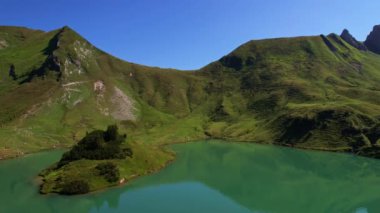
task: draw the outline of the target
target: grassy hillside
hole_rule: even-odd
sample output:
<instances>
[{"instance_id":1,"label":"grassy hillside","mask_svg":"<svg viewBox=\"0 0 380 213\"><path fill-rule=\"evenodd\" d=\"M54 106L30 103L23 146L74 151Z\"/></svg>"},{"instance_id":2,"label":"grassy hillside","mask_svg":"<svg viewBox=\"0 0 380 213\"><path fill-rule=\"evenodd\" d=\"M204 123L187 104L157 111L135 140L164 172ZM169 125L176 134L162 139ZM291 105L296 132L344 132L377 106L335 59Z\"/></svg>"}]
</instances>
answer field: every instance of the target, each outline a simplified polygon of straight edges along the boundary
<instances>
[{"instance_id":1,"label":"grassy hillside","mask_svg":"<svg viewBox=\"0 0 380 213\"><path fill-rule=\"evenodd\" d=\"M155 145L209 138L220 138L232 140L279 144L304 148L352 152L378 158L380 106L380 56L368 51L361 51L347 43L337 35L273 39L247 42L229 54L197 71L189 72L148 67L122 61L98 49L68 27L50 32L45 32L13 27L0 27L0 34L0 114L0 157L4 158L38 150L62 146L70 146L84 136L88 130L102 129L109 124L119 123L120 129L129 135L128 141ZM13 65L17 78L8 76Z\"/></svg>"},{"instance_id":2,"label":"grassy hillside","mask_svg":"<svg viewBox=\"0 0 380 213\"><path fill-rule=\"evenodd\" d=\"M220 60L204 68L203 71L215 79L220 79L215 82L215 89L219 90L220 104L215 110L217 115L214 124L210 126L211 132L222 137L241 140L257 140L267 143L275 143L298 147L328 150L341 150L358 152L361 148L375 146L379 137L379 132L373 130L379 122L379 112L380 89L377 83L380 79L380 57L370 52L360 51L346 43L339 37L333 34L328 36L303 37L286 39L276 39L248 42ZM374 139L369 139L371 134L375 134Z\"/></svg>"}]
</instances>

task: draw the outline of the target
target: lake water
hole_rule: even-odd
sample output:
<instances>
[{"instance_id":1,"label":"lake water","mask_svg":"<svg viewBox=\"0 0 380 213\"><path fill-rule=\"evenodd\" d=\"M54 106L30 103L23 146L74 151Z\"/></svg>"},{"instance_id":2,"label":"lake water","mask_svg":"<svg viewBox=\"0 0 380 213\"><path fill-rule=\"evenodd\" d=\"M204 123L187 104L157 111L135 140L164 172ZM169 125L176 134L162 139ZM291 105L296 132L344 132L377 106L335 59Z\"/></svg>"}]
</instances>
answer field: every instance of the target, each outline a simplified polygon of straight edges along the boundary
<instances>
[{"instance_id":1,"label":"lake water","mask_svg":"<svg viewBox=\"0 0 380 213\"><path fill-rule=\"evenodd\" d=\"M39 212L66 212L71 213L82 212L173 213L214 213L285 212L293 213L300 212L356 212L360 213L373 212L380 212L380 161L343 154L298 150L281 147L235 143L220 143L211 141L172 146L178 153L177 160L159 173L137 179L124 186L88 195L70 197L54 195L38 195L38 186L34 178L39 171L59 159L62 151L45 152L26 156L22 158L0 162L0 212Z\"/></svg>"}]
</instances>

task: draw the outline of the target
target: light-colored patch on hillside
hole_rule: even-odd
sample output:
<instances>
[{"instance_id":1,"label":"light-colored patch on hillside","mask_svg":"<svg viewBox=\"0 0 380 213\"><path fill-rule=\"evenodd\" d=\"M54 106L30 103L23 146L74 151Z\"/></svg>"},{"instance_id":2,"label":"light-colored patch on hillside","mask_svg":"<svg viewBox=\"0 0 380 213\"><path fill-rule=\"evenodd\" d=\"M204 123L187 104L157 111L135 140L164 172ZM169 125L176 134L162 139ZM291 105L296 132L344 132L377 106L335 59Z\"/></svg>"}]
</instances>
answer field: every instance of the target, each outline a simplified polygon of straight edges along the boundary
<instances>
[{"instance_id":1,"label":"light-colored patch on hillside","mask_svg":"<svg viewBox=\"0 0 380 213\"><path fill-rule=\"evenodd\" d=\"M5 40L1 39L0 40L0 50L3 49L7 48L8 46L8 44Z\"/></svg>"},{"instance_id":2,"label":"light-colored patch on hillside","mask_svg":"<svg viewBox=\"0 0 380 213\"><path fill-rule=\"evenodd\" d=\"M79 61L84 62L87 67L89 66L89 61L93 56L93 47L89 44L85 42L81 42L77 40L77 41L74 42L74 51L76 52L77 58Z\"/></svg>"},{"instance_id":3,"label":"light-colored patch on hillside","mask_svg":"<svg viewBox=\"0 0 380 213\"><path fill-rule=\"evenodd\" d=\"M94 51L94 47L90 44L76 40L73 44L73 47L75 54L70 56L71 57L67 57L63 63L64 68L63 69L64 76L69 76L75 74L80 75L84 73L86 69L88 69L90 65L90 61L93 61Z\"/></svg>"},{"instance_id":4,"label":"light-colored patch on hillside","mask_svg":"<svg viewBox=\"0 0 380 213\"><path fill-rule=\"evenodd\" d=\"M112 109L111 115L114 119L119 120L136 120L136 116L134 114L135 109L133 100L125 94L118 88L114 86L114 94L112 95L111 102L113 105L113 111Z\"/></svg>"},{"instance_id":5,"label":"light-colored patch on hillside","mask_svg":"<svg viewBox=\"0 0 380 213\"><path fill-rule=\"evenodd\" d=\"M64 93L61 100L63 104L64 103L69 103L72 97L73 93L81 93L81 90L75 87L88 82L86 81L77 81L75 82L71 82L64 84L62 84L62 87L64 91ZM82 100L81 97L80 99L76 100L73 103L73 107L83 101Z\"/></svg>"},{"instance_id":6,"label":"light-colored patch on hillside","mask_svg":"<svg viewBox=\"0 0 380 213\"><path fill-rule=\"evenodd\" d=\"M71 82L64 84L61 85L65 88L72 86L79 85L85 83L87 83L87 81L77 81L75 82Z\"/></svg>"},{"instance_id":7,"label":"light-colored patch on hillside","mask_svg":"<svg viewBox=\"0 0 380 213\"><path fill-rule=\"evenodd\" d=\"M46 106L50 107L52 104L52 98L49 98L47 101L33 105L22 115L21 115L19 120L20 124L25 120L36 115L36 114L40 112L43 107Z\"/></svg>"},{"instance_id":8,"label":"light-colored patch on hillside","mask_svg":"<svg viewBox=\"0 0 380 213\"><path fill-rule=\"evenodd\" d=\"M63 72L65 76L67 76L71 75L75 73L80 75L80 74L84 73L84 71L81 64L79 60L75 60L73 61L67 58L66 58L64 62L64 68Z\"/></svg>"},{"instance_id":9,"label":"light-colored patch on hillside","mask_svg":"<svg viewBox=\"0 0 380 213\"><path fill-rule=\"evenodd\" d=\"M34 105L25 112L20 118L22 120L28 119L27 118L32 116L36 114L39 110L43 104L36 104Z\"/></svg>"},{"instance_id":10,"label":"light-colored patch on hillside","mask_svg":"<svg viewBox=\"0 0 380 213\"><path fill-rule=\"evenodd\" d=\"M109 116L109 109L107 106L105 97L106 87L103 81L99 80L97 80L97 81L93 83L93 89L96 95L96 104L99 111L104 115Z\"/></svg>"}]
</instances>

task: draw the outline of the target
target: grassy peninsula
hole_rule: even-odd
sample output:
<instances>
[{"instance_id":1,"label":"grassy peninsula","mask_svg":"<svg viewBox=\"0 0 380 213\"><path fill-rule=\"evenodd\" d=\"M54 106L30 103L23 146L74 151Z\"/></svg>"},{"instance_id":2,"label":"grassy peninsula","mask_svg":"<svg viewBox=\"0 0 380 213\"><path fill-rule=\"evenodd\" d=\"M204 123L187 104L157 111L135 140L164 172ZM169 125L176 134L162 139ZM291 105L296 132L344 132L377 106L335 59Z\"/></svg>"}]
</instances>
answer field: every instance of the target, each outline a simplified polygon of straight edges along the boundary
<instances>
[{"instance_id":1,"label":"grassy peninsula","mask_svg":"<svg viewBox=\"0 0 380 213\"><path fill-rule=\"evenodd\" d=\"M152 147L134 143L125 143L126 135L118 134L118 129L116 125L110 125L106 131L98 130L89 133L68 151L64 153L60 161L40 173L42 180L42 184L40 188L40 193L56 193L69 195L89 193L89 192L123 184L133 178L153 172L163 167L174 158L174 153L161 149L152 149Z\"/></svg>"}]
</instances>

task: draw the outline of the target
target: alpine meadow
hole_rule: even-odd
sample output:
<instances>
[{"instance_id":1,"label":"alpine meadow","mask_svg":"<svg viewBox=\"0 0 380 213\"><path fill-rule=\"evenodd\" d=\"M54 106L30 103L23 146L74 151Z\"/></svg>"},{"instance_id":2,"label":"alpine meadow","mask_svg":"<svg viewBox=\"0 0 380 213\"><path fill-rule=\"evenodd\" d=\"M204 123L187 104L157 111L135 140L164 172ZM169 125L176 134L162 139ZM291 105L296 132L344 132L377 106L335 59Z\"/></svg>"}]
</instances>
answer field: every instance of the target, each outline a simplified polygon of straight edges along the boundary
<instances>
[{"instance_id":1,"label":"alpine meadow","mask_svg":"<svg viewBox=\"0 0 380 213\"><path fill-rule=\"evenodd\" d=\"M154 68L122 61L98 49L68 27L49 32L45 32L18 27L0 27L1 47L0 53L1 87L1 103L0 120L2 141L1 157L6 158L50 148L71 146L92 129L103 129L109 124L119 123L121 129L128 134L130 141L158 146L162 144L209 138L217 138L264 143L271 143L302 148L352 152L362 155L376 157L380 109L380 71L380 56L375 53L376 45L370 47L374 52L357 46L353 37L341 37L335 34L317 36L249 41L219 60L195 71L182 71ZM377 45L380 40L380 26L376 26L369 37ZM369 39L365 44L372 44Z\"/></svg>"},{"instance_id":2,"label":"alpine meadow","mask_svg":"<svg viewBox=\"0 0 380 213\"><path fill-rule=\"evenodd\" d=\"M211 63L198 70L184 71L146 66L123 61L97 48L68 26L48 32L20 27L0 26L0 150L0 158L5 159L43 150L74 147L59 162L41 173L45 182L40 189L42 193L56 192L66 194L84 193L119 184L120 177L131 178L157 171L174 159L174 152L165 145L210 139L280 145L297 148L349 153L372 158L380 158L380 26L375 26L364 43L358 41L345 29L341 35L334 34L302 37L253 40L242 45L219 60ZM116 141L114 147L109 144L109 151L118 155L98 154L97 149L107 147L107 141ZM83 151L84 147L97 144L92 153ZM112 140L106 137L112 127L116 129ZM83 186L77 180L82 178L90 181Z\"/></svg>"}]
</instances>

